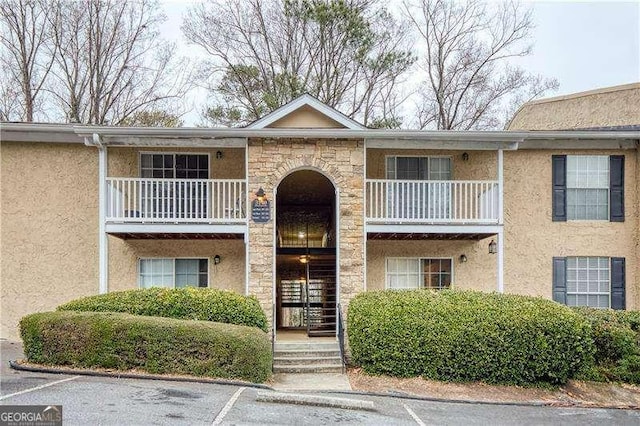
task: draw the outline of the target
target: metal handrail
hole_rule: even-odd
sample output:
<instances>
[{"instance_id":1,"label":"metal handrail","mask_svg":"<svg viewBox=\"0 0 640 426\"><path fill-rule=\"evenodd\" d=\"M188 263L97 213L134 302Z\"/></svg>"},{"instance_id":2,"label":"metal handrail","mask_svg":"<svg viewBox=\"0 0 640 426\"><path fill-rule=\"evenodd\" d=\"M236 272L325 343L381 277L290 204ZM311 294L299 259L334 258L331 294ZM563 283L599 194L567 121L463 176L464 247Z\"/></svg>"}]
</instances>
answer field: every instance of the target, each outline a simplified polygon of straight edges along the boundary
<instances>
[{"instance_id":1,"label":"metal handrail","mask_svg":"<svg viewBox=\"0 0 640 426\"><path fill-rule=\"evenodd\" d=\"M344 345L344 333L343 316L341 306L338 302L337 309L337 331L339 343L340 354L342 365L342 370L344 374L346 371L346 359Z\"/></svg>"},{"instance_id":2,"label":"metal handrail","mask_svg":"<svg viewBox=\"0 0 640 426\"><path fill-rule=\"evenodd\" d=\"M275 319L275 303L273 303L272 306L272 331L271 335L272 353L272 373L274 372L274 368L275 348L275 332L276 328Z\"/></svg>"}]
</instances>

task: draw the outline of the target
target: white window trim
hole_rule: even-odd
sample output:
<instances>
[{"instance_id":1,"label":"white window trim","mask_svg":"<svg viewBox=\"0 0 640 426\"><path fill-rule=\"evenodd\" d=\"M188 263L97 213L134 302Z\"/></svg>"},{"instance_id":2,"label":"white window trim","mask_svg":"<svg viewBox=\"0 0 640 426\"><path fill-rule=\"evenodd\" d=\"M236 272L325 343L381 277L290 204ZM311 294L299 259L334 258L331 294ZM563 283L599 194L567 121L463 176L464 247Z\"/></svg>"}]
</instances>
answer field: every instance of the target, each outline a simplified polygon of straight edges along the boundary
<instances>
[{"instance_id":1,"label":"white window trim","mask_svg":"<svg viewBox=\"0 0 640 426\"><path fill-rule=\"evenodd\" d=\"M607 260L609 276L608 278L609 288L608 292L568 292L568 278L565 278L565 284L567 289L566 294L567 296L572 295L572 296L587 295L587 296L592 295L597 296L608 295L608 307L603 308L599 307L591 307L597 309L611 309L611 287L612 283L611 268L611 257L605 256L567 256L566 259L574 258L576 259L581 258L606 258ZM574 306L579 307L584 305L567 305L568 306ZM567 267L568 270L568 264Z\"/></svg>"},{"instance_id":2,"label":"white window trim","mask_svg":"<svg viewBox=\"0 0 640 426\"><path fill-rule=\"evenodd\" d=\"M137 284L139 289L142 289L141 269L140 265L142 260L172 260L174 264L173 269L172 286L171 288L175 289L175 281L176 277L175 268L175 261L180 259L193 260L207 260L207 287L194 287L197 288L210 288L210 282L211 258L207 257L198 257L188 256L186 257L141 257L137 259Z\"/></svg>"},{"instance_id":3,"label":"white window trim","mask_svg":"<svg viewBox=\"0 0 640 426\"><path fill-rule=\"evenodd\" d=\"M609 168L609 185L606 189L607 189L607 219L570 219L567 217L567 222L588 223L592 222L597 223L610 222L611 207L610 188L611 171ZM610 158L610 155L602 154L604 155L582 154L566 154L567 159L570 157L605 157ZM568 160L567 163L567 169L565 172L565 182L567 182L566 189L567 193L571 189L604 189L606 188L573 188L568 186ZM565 207L568 217L568 201ZM584 257L582 256L575 256L578 257Z\"/></svg>"},{"instance_id":4,"label":"white window trim","mask_svg":"<svg viewBox=\"0 0 640 426\"><path fill-rule=\"evenodd\" d=\"M385 273L384 277L385 283L385 289L390 290L388 289L397 290L389 287L388 272L388 261L393 259L412 260L416 260L420 261L425 260L450 260L451 264L451 278L450 289L454 289L455 277L455 266L453 257L437 257L425 256L421 257L401 256L392 256L390 257L386 257L384 262L385 266ZM424 278L424 273L420 272L421 277ZM424 289L424 287L419 287L419 289Z\"/></svg>"},{"instance_id":5,"label":"white window trim","mask_svg":"<svg viewBox=\"0 0 640 426\"><path fill-rule=\"evenodd\" d=\"M147 155L151 154L160 155L207 155L208 175L207 179L211 179L212 172L211 161L211 152L192 152L170 151L138 151L138 177L142 179L142 155ZM175 158L174 160L174 170L175 168ZM190 180L198 180L196 179L187 179Z\"/></svg>"},{"instance_id":6,"label":"white window trim","mask_svg":"<svg viewBox=\"0 0 640 426\"><path fill-rule=\"evenodd\" d=\"M454 156L452 155L423 155L413 154L409 155L401 154L386 154L384 158L385 175L385 179L389 180L388 175L389 172L388 167L388 159L393 157L394 158L400 157L421 158L428 158L426 159L436 158L440 159L442 158L446 158L450 160L451 168L451 179L449 180L454 180L454 160L453 162ZM431 180L427 179L427 181L434 182L447 182L445 181L435 180Z\"/></svg>"}]
</instances>

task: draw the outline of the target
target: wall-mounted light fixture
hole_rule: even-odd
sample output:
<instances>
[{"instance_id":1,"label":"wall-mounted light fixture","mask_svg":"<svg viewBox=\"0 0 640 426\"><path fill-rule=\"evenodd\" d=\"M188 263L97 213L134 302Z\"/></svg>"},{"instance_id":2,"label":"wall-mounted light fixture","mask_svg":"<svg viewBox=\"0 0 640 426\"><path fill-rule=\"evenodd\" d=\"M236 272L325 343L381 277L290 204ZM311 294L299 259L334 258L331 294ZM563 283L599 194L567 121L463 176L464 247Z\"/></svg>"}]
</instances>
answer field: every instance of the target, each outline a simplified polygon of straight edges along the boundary
<instances>
[{"instance_id":1,"label":"wall-mounted light fixture","mask_svg":"<svg viewBox=\"0 0 640 426\"><path fill-rule=\"evenodd\" d=\"M469 154L466 152L465 151L462 155L462 160L464 161L468 161L469 157Z\"/></svg>"},{"instance_id":2,"label":"wall-mounted light fixture","mask_svg":"<svg viewBox=\"0 0 640 426\"><path fill-rule=\"evenodd\" d=\"M307 255L301 255L299 259L300 263L305 264L307 264L309 261L309 256Z\"/></svg>"},{"instance_id":3,"label":"wall-mounted light fixture","mask_svg":"<svg viewBox=\"0 0 640 426\"><path fill-rule=\"evenodd\" d=\"M468 262L466 261L468 260L466 255L465 254L461 254L459 257L459 261L462 263Z\"/></svg>"},{"instance_id":4,"label":"wall-mounted light fixture","mask_svg":"<svg viewBox=\"0 0 640 426\"><path fill-rule=\"evenodd\" d=\"M261 186L258 191L255 193L257 201L261 204L262 204L267 200L265 192L263 188Z\"/></svg>"},{"instance_id":5,"label":"wall-mounted light fixture","mask_svg":"<svg viewBox=\"0 0 640 426\"><path fill-rule=\"evenodd\" d=\"M496 254L497 252L497 243L492 239L488 246L489 254Z\"/></svg>"},{"instance_id":6,"label":"wall-mounted light fixture","mask_svg":"<svg viewBox=\"0 0 640 426\"><path fill-rule=\"evenodd\" d=\"M214 263L214 265L216 265L220 264L221 260L221 256L219 255L215 255L213 259Z\"/></svg>"},{"instance_id":7,"label":"wall-mounted light fixture","mask_svg":"<svg viewBox=\"0 0 640 426\"><path fill-rule=\"evenodd\" d=\"M219 150L215 153L216 159L222 159L223 157L223 152Z\"/></svg>"}]
</instances>

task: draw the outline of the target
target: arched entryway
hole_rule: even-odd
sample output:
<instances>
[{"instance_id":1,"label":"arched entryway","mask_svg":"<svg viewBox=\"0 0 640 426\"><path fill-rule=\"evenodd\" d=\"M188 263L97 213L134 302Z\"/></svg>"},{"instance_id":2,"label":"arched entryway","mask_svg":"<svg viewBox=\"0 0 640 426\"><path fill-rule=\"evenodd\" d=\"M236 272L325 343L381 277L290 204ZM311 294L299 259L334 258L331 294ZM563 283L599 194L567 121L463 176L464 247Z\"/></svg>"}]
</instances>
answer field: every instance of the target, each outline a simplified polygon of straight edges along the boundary
<instances>
[{"instance_id":1,"label":"arched entryway","mask_svg":"<svg viewBox=\"0 0 640 426\"><path fill-rule=\"evenodd\" d=\"M311 336L335 336L336 324L337 289L336 276L336 190L332 182L321 173L311 170L300 170L291 173L283 179L277 188L276 197L276 274L275 287L276 301L275 324L278 330L297 330Z\"/></svg>"}]
</instances>

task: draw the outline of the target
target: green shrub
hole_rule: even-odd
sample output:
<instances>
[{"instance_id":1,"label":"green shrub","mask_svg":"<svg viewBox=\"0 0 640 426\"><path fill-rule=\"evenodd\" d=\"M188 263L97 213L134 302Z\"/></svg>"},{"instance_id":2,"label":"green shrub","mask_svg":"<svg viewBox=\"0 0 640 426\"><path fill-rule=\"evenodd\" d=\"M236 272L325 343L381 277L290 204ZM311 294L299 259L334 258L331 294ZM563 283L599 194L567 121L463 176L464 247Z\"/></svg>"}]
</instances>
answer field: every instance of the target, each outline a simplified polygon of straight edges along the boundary
<instances>
[{"instance_id":1,"label":"green shrub","mask_svg":"<svg viewBox=\"0 0 640 426\"><path fill-rule=\"evenodd\" d=\"M621 381L640 384L640 313L636 311L622 311L587 308L573 308L590 323L595 350L593 365L587 365L581 374L581 378L593 380L602 380Z\"/></svg>"},{"instance_id":2,"label":"green shrub","mask_svg":"<svg viewBox=\"0 0 640 426\"><path fill-rule=\"evenodd\" d=\"M156 288L115 292L78 299L60 306L56 310L108 312L120 312L138 315L165 317L179 319L201 320L256 327L268 332L267 319L256 298L244 296L230 291L189 287L176 289Z\"/></svg>"},{"instance_id":3,"label":"green shrub","mask_svg":"<svg viewBox=\"0 0 640 426\"><path fill-rule=\"evenodd\" d=\"M562 383L573 376L580 367L592 357L593 350L588 323L571 309L548 300L523 296L451 290L436 292L426 290L404 291L386 291L361 293L350 302L347 321L349 342L354 362L370 374L382 374L404 377L416 376L445 381L484 381L490 383L515 384Z\"/></svg>"},{"instance_id":4,"label":"green shrub","mask_svg":"<svg viewBox=\"0 0 640 426\"><path fill-rule=\"evenodd\" d=\"M135 369L160 374L164 373L183 374L263 382L270 376L272 359L270 342L267 334L253 327L198 321L132 315L123 313L56 311L29 315L21 319L20 330L27 359L34 363L89 368L100 367L121 370Z\"/></svg>"}]
</instances>

